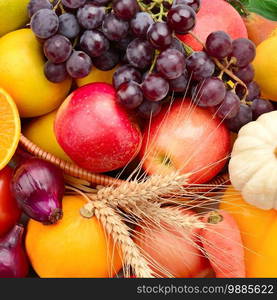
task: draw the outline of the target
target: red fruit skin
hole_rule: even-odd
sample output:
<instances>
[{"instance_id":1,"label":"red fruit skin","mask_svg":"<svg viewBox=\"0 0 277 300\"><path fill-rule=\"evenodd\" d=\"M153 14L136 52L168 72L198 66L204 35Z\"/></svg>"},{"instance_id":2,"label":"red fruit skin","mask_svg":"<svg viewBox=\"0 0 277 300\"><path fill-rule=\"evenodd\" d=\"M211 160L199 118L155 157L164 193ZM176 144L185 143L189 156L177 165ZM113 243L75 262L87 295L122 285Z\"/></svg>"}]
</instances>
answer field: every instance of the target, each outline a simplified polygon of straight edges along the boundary
<instances>
[{"instance_id":1,"label":"red fruit skin","mask_svg":"<svg viewBox=\"0 0 277 300\"><path fill-rule=\"evenodd\" d=\"M219 173L225 164L230 152L230 146L231 140L229 131L219 118L215 117L213 113L209 110L192 105L189 99L183 101L176 99L168 112L169 107L165 106L159 114L151 122L150 128L146 126L143 137L143 143L140 155L143 162L143 167L148 174L168 174L177 170L183 174L192 173L188 179L188 184L195 183L199 184L207 182Z\"/></svg>"},{"instance_id":2,"label":"red fruit skin","mask_svg":"<svg viewBox=\"0 0 277 300\"><path fill-rule=\"evenodd\" d=\"M223 0L202 0L200 10L197 15L197 19L195 28L192 31L201 41L205 43L208 36L211 32L222 30L229 34L232 39L241 38L248 38L247 30L242 18L239 14L230 4ZM194 38L189 34L185 35L179 35L178 37L196 51L199 51L203 49L203 46Z\"/></svg>"},{"instance_id":3,"label":"red fruit skin","mask_svg":"<svg viewBox=\"0 0 277 300\"><path fill-rule=\"evenodd\" d=\"M6 234L16 223L19 219L21 214L21 210L19 208L15 198L14 197L11 191L10 187L13 174L13 170L10 167L6 166L5 168L0 171L0 237Z\"/></svg>"},{"instance_id":4,"label":"red fruit skin","mask_svg":"<svg viewBox=\"0 0 277 300\"><path fill-rule=\"evenodd\" d=\"M54 127L55 134L59 143L63 149L74 162L81 167L93 172L105 172L114 170L122 167L129 163L136 155L140 149L142 138L141 133L137 125L131 121L126 110L117 102L115 90L110 84L102 83L92 83L78 89L73 92L65 101L60 108L56 117Z\"/></svg>"}]
</instances>

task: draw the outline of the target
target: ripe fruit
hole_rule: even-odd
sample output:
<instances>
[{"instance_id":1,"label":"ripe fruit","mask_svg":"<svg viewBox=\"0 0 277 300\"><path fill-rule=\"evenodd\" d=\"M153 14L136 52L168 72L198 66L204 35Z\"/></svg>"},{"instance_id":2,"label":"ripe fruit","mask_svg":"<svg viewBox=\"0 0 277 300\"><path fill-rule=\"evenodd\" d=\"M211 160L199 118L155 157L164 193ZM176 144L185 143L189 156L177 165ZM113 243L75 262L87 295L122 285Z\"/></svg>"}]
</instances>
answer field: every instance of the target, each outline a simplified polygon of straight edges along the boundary
<instances>
[{"instance_id":1,"label":"ripe fruit","mask_svg":"<svg viewBox=\"0 0 277 300\"><path fill-rule=\"evenodd\" d=\"M92 83L76 90L68 97L59 109L56 117L55 126L55 132L58 142L71 159L80 166L93 172L104 172L114 170L124 166L134 158L140 149L142 137L140 132L137 126L133 124L124 108L117 102L115 91L111 85L104 83Z\"/></svg>"},{"instance_id":2,"label":"ripe fruit","mask_svg":"<svg viewBox=\"0 0 277 300\"><path fill-rule=\"evenodd\" d=\"M57 110L37 118L31 120L24 125L23 130L23 134L30 140L38 146L44 150L50 153L59 158L67 161L71 161L71 160L58 143L55 136L54 131L54 123L57 112Z\"/></svg>"},{"instance_id":3,"label":"ripe fruit","mask_svg":"<svg viewBox=\"0 0 277 300\"><path fill-rule=\"evenodd\" d=\"M30 0L0 0L0 37L7 33L17 29L25 25L28 21L27 6Z\"/></svg>"},{"instance_id":4,"label":"ripe fruit","mask_svg":"<svg viewBox=\"0 0 277 300\"><path fill-rule=\"evenodd\" d=\"M1 144L0 151L0 170L6 166L15 152L19 142L21 127L20 120L17 108L13 100L7 92L0 88L0 146Z\"/></svg>"},{"instance_id":5,"label":"ripe fruit","mask_svg":"<svg viewBox=\"0 0 277 300\"><path fill-rule=\"evenodd\" d=\"M13 170L10 167L6 166L5 168L0 171L0 212L1 210L0 219L0 237L2 236L12 228L19 219L21 212L13 195L10 189L11 182L13 174Z\"/></svg>"},{"instance_id":6,"label":"ripe fruit","mask_svg":"<svg viewBox=\"0 0 277 300\"><path fill-rule=\"evenodd\" d=\"M277 58L276 54L277 50L277 35L273 35L273 36L267 39L260 44L257 48L256 53L256 57L253 64L255 71L255 80L259 85L261 89L263 98L272 100L277 102L277 80L276 76L277 70Z\"/></svg>"},{"instance_id":7,"label":"ripe fruit","mask_svg":"<svg viewBox=\"0 0 277 300\"><path fill-rule=\"evenodd\" d=\"M99 222L96 217L88 218L84 218L80 213L80 208L86 204L86 200L80 196L65 196L63 200L63 218L54 225L43 225L35 220L30 220L27 228L26 241L26 249L32 265L37 274L41 277L56 277L54 278L65 277L113 277L120 269L122 265L122 258L119 250L111 238L104 231L102 226Z\"/></svg>"},{"instance_id":8,"label":"ripe fruit","mask_svg":"<svg viewBox=\"0 0 277 300\"><path fill-rule=\"evenodd\" d=\"M197 18L196 25L192 31L198 38L204 42L210 33L218 30L224 31L230 35L232 39L243 37L247 38L247 31L243 21L239 14L230 4L225 1L219 0L202 0L200 10L197 14ZM195 50L202 50L203 46L190 35L180 35L179 38L189 45Z\"/></svg>"},{"instance_id":9,"label":"ripe fruit","mask_svg":"<svg viewBox=\"0 0 277 300\"><path fill-rule=\"evenodd\" d=\"M61 83L57 84L52 83L47 80L44 74L44 63L43 52L39 43L30 29L22 29L9 33L0 39L0 86L4 88L12 97L16 103L21 117L33 117L45 114L57 108L66 96L71 86L71 80L68 79Z\"/></svg>"},{"instance_id":10,"label":"ripe fruit","mask_svg":"<svg viewBox=\"0 0 277 300\"><path fill-rule=\"evenodd\" d=\"M213 114L206 109L198 107L193 107L189 100L184 102L176 100L170 109L166 106L162 109L161 113L152 120L149 128L146 126L143 138L143 143L142 150L140 154L143 162L143 167L148 174L167 174L177 170L184 174L190 172L189 183L203 183L208 181L214 177L222 168L229 153L230 141L230 137L228 131L218 118L213 118Z\"/></svg>"}]
</instances>

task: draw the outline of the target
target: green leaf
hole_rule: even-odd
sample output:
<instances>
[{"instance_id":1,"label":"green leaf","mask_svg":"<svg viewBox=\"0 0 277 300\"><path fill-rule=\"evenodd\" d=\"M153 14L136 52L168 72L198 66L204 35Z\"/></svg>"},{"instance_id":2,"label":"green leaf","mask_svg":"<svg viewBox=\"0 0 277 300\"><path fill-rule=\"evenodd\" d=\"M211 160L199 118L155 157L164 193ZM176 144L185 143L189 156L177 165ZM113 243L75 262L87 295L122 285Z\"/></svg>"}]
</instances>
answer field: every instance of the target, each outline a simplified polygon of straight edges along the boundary
<instances>
[{"instance_id":1,"label":"green leaf","mask_svg":"<svg viewBox=\"0 0 277 300\"><path fill-rule=\"evenodd\" d=\"M277 21L277 0L248 0L246 6L246 7L249 11L254 12L268 19L275 21Z\"/></svg>"}]
</instances>

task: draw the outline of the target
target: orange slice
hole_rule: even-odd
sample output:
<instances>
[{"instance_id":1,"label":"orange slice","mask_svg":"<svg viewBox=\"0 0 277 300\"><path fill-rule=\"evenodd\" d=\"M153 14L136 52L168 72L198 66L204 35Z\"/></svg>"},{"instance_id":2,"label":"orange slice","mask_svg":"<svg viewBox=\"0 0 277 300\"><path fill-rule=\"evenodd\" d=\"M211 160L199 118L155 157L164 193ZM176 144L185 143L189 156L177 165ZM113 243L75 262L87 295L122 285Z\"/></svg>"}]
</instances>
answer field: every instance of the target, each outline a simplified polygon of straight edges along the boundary
<instances>
[{"instance_id":1,"label":"orange slice","mask_svg":"<svg viewBox=\"0 0 277 300\"><path fill-rule=\"evenodd\" d=\"M16 105L11 97L7 92L0 88L0 170L4 168L9 162L16 150L20 138L21 126L19 114Z\"/></svg>"}]
</instances>

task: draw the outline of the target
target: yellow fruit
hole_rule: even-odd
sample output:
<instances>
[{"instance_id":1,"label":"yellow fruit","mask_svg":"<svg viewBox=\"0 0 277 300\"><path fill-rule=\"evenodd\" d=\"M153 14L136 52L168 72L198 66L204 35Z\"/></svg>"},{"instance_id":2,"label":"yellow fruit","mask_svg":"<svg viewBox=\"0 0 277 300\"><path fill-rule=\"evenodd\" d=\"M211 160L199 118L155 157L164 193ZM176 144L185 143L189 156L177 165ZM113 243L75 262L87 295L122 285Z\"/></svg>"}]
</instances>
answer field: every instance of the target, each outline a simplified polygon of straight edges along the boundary
<instances>
[{"instance_id":1,"label":"yellow fruit","mask_svg":"<svg viewBox=\"0 0 277 300\"><path fill-rule=\"evenodd\" d=\"M89 75L83 78L77 79L76 78L76 83L78 87L80 87L90 83L97 82L103 82L107 83L112 84L112 80L114 72L115 72L117 67L116 67L111 70L107 71L102 71L98 69L94 68L92 70Z\"/></svg>"},{"instance_id":2,"label":"yellow fruit","mask_svg":"<svg viewBox=\"0 0 277 300\"><path fill-rule=\"evenodd\" d=\"M19 141L21 128L20 124L20 120L17 108L13 100L7 92L0 88L0 170L4 168L8 163L15 152Z\"/></svg>"},{"instance_id":3,"label":"yellow fruit","mask_svg":"<svg viewBox=\"0 0 277 300\"><path fill-rule=\"evenodd\" d=\"M33 117L45 114L57 108L66 97L71 87L71 80L68 79L61 83L55 84L48 81L45 76L43 70L45 61L41 45L35 37L30 29L22 29L7 34L0 39L0 87L3 87L12 97L17 105L21 117Z\"/></svg>"},{"instance_id":4,"label":"yellow fruit","mask_svg":"<svg viewBox=\"0 0 277 300\"><path fill-rule=\"evenodd\" d=\"M57 111L55 111L43 116L33 119L29 122L23 127L23 134L30 140L38 146L44 150L54 155L59 158L68 161L72 161L66 154L60 146L57 141L54 132L54 122Z\"/></svg>"},{"instance_id":5,"label":"yellow fruit","mask_svg":"<svg viewBox=\"0 0 277 300\"><path fill-rule=\"evenodd\" d=\"M122 268L122 254L112 240L105 231L95 216L91 218L84 218L80 213L80 209L87 201L81 196L65 196L63 200L63 218L54 225L44 225L31 219L28 224L26 236L26 249L32 265L37 274L41 277L52 277L56 278L63 277L67 278L70 277L112 277Z\"/></svg>"},{"instance_id":6,"label":"yellow fruit","mask_svg":"<svg viewBox=\"0 0 277 300\"><path fill-rule=\"evenodd\" d=\"M253 63L255 70L255 79L260 86L262 91L262 97L275 101L277 101L277 54L276 56L277 50L277 35L272 34L272 36L261 43L257 48L257 52L256 57Z\"/></svg>"},{"instance_id":7,"label":"yellow fruit","mask_svg":"<svg viewBox=\"0 0 277 300\"><path fill-rule=\"evenodd\" d=\"M27 6L30 0L0 0L0 36L1 36L9 32L17 29L27 24L28 20Z\"/></svg>"}]
</instances>

